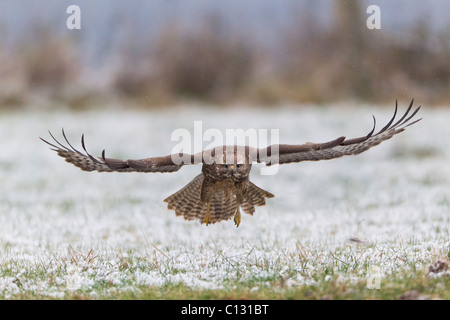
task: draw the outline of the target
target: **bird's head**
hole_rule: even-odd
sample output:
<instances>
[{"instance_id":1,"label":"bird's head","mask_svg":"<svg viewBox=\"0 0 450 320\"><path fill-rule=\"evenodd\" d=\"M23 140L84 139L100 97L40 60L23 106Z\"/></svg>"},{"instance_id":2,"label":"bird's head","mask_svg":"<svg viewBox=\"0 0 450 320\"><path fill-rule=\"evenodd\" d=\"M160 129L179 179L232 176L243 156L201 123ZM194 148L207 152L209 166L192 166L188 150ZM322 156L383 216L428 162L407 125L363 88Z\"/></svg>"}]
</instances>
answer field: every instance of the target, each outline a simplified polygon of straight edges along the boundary
<instances>
[{"instance_id":1,"label":"bird's head","mask_svg":"<svg viewBox=\"0 0 450 320\"><path fill-rule=\"evenodd\" d=\"M237 180L238 180L249 177L248 176L251 168L251 164L239 163L235 163L237 164L221 164L219 169L221 174L224 178L231 178Z\"/></svg>"}]
</instances>

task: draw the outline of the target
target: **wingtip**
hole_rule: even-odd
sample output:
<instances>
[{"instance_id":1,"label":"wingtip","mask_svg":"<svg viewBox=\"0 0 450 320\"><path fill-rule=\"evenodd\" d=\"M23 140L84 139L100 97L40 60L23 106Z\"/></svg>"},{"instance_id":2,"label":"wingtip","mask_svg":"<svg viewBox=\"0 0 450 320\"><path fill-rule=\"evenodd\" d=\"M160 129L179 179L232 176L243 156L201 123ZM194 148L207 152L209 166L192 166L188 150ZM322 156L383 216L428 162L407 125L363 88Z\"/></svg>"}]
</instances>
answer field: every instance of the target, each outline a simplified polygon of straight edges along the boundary
<instances>
[{"instance_id":1,"label":"wingtip","mask_svg":"<svg viewBox=\"0 0 450 320\"><path fill-rule=\"evenodd\" d=\"M373 135L375 131L376 125L376 119L374 115L372 113L373 123L373 127L371 131L367 134L366 139L367 139Z\"/></svg>"},{"instance_id":2,"label":"wingtip","mask_svg":"<svg viewBox=\"0 0 450 320\"><path fill-rule=\"evenodd\" d=\"M84 139L84 132L81 137L81 143L84 150L86 151Z\"/></svg>"},{"instance_id":3,"label":"wingtip","mask_svg":"<svg viewBox=\"0 0 450 320\"><path fill-rule=\"evenodd\" d=\"M40 141L41 139L42 141L52 147L48 149L51 149L49 150L58 151L60 148L59 147L52 143L51 143L43 138L41 137L39 137ZM52 134L51 136L53 137ZM55 141L57 142L56 139Z\"/></svg>"},{"instance_id":4,"label":"wingtip","mask_svg":"<svg viewBox=\"0 0 450 320\"><path fill-rule=\"evenodd\" d=\"M43 138L42 137L38 137L40 140L47 144L51 145L53 144L51 144Z\"/></svg>"}]
</instances>

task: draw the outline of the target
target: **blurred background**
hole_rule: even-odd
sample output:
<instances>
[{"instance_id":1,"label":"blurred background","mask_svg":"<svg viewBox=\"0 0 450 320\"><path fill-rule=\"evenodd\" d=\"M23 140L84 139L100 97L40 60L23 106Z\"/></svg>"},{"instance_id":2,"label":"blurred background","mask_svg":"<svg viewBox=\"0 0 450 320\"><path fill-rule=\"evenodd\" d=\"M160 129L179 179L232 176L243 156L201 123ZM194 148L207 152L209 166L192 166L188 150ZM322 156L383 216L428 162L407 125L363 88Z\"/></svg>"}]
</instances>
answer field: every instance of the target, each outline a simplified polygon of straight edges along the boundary
<instances>
[{"instance_id":1,"label":"blurred background","mask_svg":"<svg viewBox=\"0 0 450 320\"><path fill-rule=\"evenodd\" d=\"M0 0L0 109L55 108L83 109L114 104L147 108L193 103L221 106L238 104L276 106L288 103L299 104L307 103L318 104L352 100L391 105L395 99L409 100L413 97L426 105L444 105L450 102L450 18L450 2L446 0L395 0L350 1L336 0L292 1L238 0L218 1L196 0L109 1L103 0L51 0L35 2L24 0ZM377 4L381 10L381 30L369 30L366 26L367 6ZM81 30L68 30L66 8L73 3L81 7Z\"/></svg>"}]
</instances>

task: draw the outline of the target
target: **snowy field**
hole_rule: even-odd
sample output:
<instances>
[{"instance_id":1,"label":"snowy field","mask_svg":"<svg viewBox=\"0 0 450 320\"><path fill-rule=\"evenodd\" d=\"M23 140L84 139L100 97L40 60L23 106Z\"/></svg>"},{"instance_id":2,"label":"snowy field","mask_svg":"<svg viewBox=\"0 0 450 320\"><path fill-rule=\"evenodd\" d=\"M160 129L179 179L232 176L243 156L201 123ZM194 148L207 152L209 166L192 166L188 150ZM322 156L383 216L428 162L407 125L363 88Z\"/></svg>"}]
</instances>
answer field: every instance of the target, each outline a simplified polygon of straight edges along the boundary
<instances>
[{"instance_id":1,"label":"snowy field","mask_svg":"<svg viewBox=\"0 0 450 320\"><path fill-rule=\"evenodd\" d=\"M241 225L236 229L232 220L208 226L186 221L167 210L162 200L185 185L200 172L200 166L185 166L178 173L156 174L86 173L67 163L37 138L51 139L47 129L60 139L62 126L73 145L81 148L80 139L84 132L88 151L99 156L104 148L110 157L135 159L169 154L176 143L170 140L172 131L178 128L192 129L195 120L203 120L203 129L254 128L280 129L280 143L324 142L343 135L350 138L365 135L372 127L372 113L376 116L379 130L389 120L394 108L365 105L360 107L339 105L319 108L295 108L287 106L276 110L235 108L222 111L218 109L183 108L148 112L144 111L104 110L77 112L0 113L0 296L6 298L26 296L63 298L75 293L94 298L105 298L126 292L137 293L148 286L167 287L178 285L194 289L232 289L243 285L253 292L267 288L277 289L321 285L326 282L363 282L381 289L389 285L387 279L423 272L437 259L446 259L450 249L450 148L450 110L423 107L417 115L424 119L392 139L360 155L328 161L283 165L275 176L261 176L256 165L252 172L252 182L276 195L263 207L257 207L253 216L243 214ZM398 112L407 109L403 104Z\"/></svg>"}]
</instances>

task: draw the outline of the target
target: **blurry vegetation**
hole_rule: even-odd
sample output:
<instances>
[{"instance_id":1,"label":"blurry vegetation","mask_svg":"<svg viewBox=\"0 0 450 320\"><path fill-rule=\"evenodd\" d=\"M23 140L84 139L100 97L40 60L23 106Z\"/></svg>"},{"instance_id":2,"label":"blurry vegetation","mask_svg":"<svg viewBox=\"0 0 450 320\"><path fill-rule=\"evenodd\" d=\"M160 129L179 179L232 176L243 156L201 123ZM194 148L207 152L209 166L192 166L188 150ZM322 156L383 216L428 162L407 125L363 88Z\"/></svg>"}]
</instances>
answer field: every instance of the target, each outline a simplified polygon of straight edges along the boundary
<instances>
[{"instance_id":1,"label":"blurry vegetation","mask_svg":"<svg viewBox=\"0 0 450 320\"><path fill-rule=\"evenodd\" d=\"M76 81L79 74L80 67L77 62L76 53L72 44L66 39L54 37L47 31L43 30L42 32L36 33L35 42L30 44L25 44L20 57L23 64L24 75L27 86L41 90L49 90L49 94L53 96L57 95L72 83Z\"/></svg>"},{"instance_id":2,"label":"blurry vegetation","mask_svg":"<svg viewBox=\"0 0 450 320\"><path fill-rule=\"evenodd\" d=\"M375 102L390 103L396 99L408 100L413 97L429 105L448 103L450 99L450 31L432 32L425 21L419 21L412 29L400 36L384 30L369 30L366 26L366 13L360 2L335 0L333 10L333 21L325 26L308 12L292 12L296 18L288 29L279 35L280 48L271 52L252 38L246 31L232 32L220 15L209 14L194 28L186 28L174 21L166 23L155 39L128 39L124 49L114 53L115 59L104 59L112 65L102 67L110 70L102 86L91 86L91 75L97 73L94 66L81 62L80 49L70 37L52 35L48 30L35 31L32 42L25 41L14 50L0 50L0 106L14 106L25 105L38 96L77 108L88 107L92 100L127 99L148 106L182 103L187 100L216 104L225 104L239 102L272 105L280 103L318 103L352 99ZM132 45L134 40L144 44L144 48Z\"/></svg>"},{"instance_id":3,"label":"blurry vegetation","mask_svg":"<svg viewBox=\"0 0 450 320\"><path fill-rule=\"evenodd\" d=\"M363 9L358 1L335 1L335 18L330 29L324 30L314 23L314 18L308 17L299 21L300 25L287 35L285 42L288 52L286 62L281 69L284 74L285 85L299 88L296 92L300 93L299 100L306 98L315 101L329 101L353 98L378 102L391 102L397 98L409 99L414 97L429 104L448 103L450 95L447 89L450 84L450 69L448 63L450 56L450 33L434 34L428 29L428 25L423 21L416 24L410 32L400 37L389 34L382 30L370 30L366 28Z\"/></svg>"},{"instance_id":4,"label":"blurry vegetation","mask_svg":"<svg viewBox=\"0 0 450 320\"><path fill-rule=\"evenodd\" d=\"M252 80L255 62L253 49L247 43L245 38L227 34L219 17L210 15L195 31L187 34L176 23L172 23L165 27L153 46L141 60L135 61L135 57L131 54L127 54L123 60L114 82L114 90L130 97L149 97L169 101L181 99L190 99L206 101L225 102L231 101L234 97L243 95L247 86Z\"/></svg>"},{"instance_id":5,"label":"blurry vegetation","mask_svg":"<svg viewBox=\"0 0 450 320\"><path fill-rule=\"evenodd\" d=\"M61 103L77 108L81 107L85 98L93 93L83 84L82 72L83 68L74 42L67 38L60 36L56 36L47 29L39 25L31 31L32 34L22 40L15 51L11 52L0 49L0 106L12 108L25 106L31 102L46 104L50 101Z\"/></svg>"}]
</instances>

